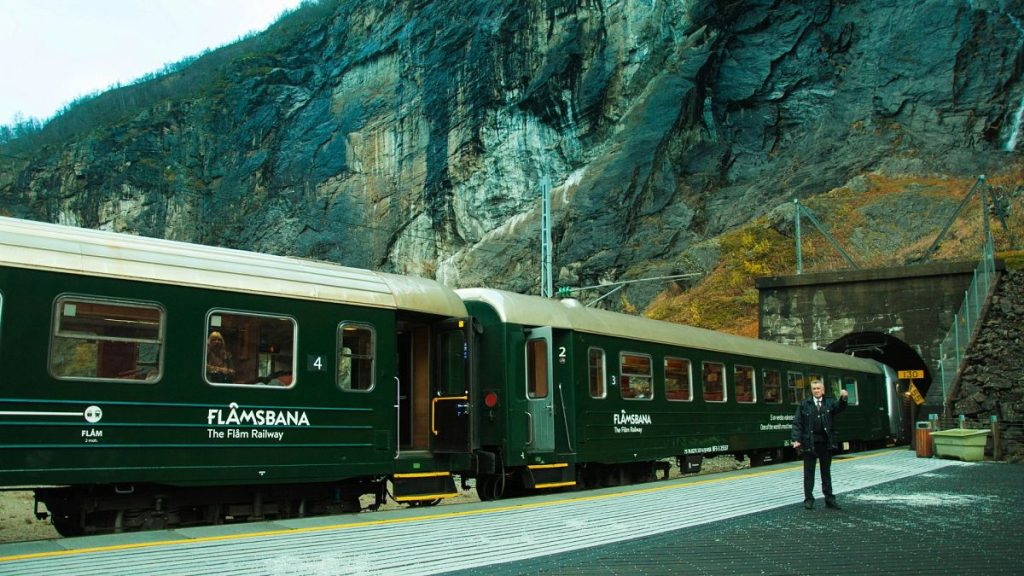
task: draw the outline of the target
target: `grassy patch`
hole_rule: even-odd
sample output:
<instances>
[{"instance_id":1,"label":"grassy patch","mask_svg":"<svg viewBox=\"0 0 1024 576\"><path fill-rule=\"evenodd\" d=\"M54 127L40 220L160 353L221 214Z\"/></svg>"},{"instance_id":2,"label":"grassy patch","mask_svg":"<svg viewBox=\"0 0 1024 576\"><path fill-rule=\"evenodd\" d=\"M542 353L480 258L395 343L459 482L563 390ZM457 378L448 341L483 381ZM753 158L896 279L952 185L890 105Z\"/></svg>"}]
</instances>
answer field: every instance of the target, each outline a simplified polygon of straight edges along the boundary
<instances>
[{"instance_id":1,"label":"grassy patch","mask_svg":"<svg viewBox=\"0 0 1024 576\"><path fill-rule=\"evenodd\" d=\"M895 178L872 174L804 202L861 268L902 266L924 254L946 224L950 225L945 238L929 260L969 260L980 258L983 221L980 194L976 194L951 223L950 217L977 181L973 178L911 177ZM754 284L758 277L795 274L796 266L793 224L773 224L761 217L740 228L719 237L720 262L698 283L685 292L676 287L659 295L644 313L648 317L752 337L758 336L758 294ZM999 255L1012 270L1024 267L1024 252L1014 249L1024 246L1024 194L1017 191L1024 181L1024 164L987 180L1010 199L1006 230L994 216L989 223ZM836 271L850 266L806 219L802 222L801 248L804 273ZM915 202L924 210L900 212Z\"/></svg>"},{"instance_id":2,"label":"grassy patch","mask_svg":"<svg viewBox=\"0 0 1024 576\"><path fill-rule=\"evenodd\" d=\"M741 229L725 234L720 238L721 258L713 270L697 285L686 292L671 291L660 294L645 312L647 317L753 337L757 337L758 295L753 281L758 277L791 273L794 256L793 241L767 225L767 220L762 218Z\"/></svg>"}]
</instances>

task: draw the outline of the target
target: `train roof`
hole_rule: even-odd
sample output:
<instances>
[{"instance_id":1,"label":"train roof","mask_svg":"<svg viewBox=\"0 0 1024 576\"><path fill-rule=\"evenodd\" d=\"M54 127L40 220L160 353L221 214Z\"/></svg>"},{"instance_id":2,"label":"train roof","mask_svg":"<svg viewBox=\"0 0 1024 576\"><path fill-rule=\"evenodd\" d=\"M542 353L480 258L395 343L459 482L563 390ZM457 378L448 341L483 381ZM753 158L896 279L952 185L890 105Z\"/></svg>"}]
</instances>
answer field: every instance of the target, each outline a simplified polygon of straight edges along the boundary
<instances>
[{"instance_id":1,"label":"train roof","mask_svg":"<svg viewBox=\"0 0 1024 576\"><path fill-rule=\"evenodd\" d=\"M452 290L433 280L377 272L298 258L263 254L232 249L10 218L0 216L0 266L5 266L125 279L265 295L423 312L450 317L463 317L467 315L464 304Z\"/></svg>"},{"instance_id":2,"label":"train roof","mask_svg":"<svg viewBox=\"0 0 1024 576\"><path fill-rule=\"evenodd\" d=\"M875 361L841 354L792 346L717 332L685 325L585 307L576 300L557 300L490 289L473 288L455 290L463 300L486 303L495 310L503 322L531 326L548 326L588 333L626 338L718 352L844 369L881 373L881 369Z\"/></svg>"}]
</instances>

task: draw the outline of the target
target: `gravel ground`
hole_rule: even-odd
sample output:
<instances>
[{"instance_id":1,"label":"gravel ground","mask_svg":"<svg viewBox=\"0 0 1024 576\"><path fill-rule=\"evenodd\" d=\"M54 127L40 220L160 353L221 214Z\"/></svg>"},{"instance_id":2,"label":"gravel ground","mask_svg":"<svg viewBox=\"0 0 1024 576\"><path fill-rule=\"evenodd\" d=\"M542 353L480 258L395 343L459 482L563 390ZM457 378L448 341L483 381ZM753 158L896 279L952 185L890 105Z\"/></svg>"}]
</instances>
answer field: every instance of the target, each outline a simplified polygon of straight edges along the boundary
<instances>
[{"instance_id":1,"label":"gravel ground","mask_svg":"<svg viewBox=\"0 0 1024 576\"><path fill-rule=\"evenodd\" d=\"M0 543L58 538L59 536L50 522L37 520L34 514L34 498L32 492L24 491L2 491L0 495Z\"/></svg>"},{"instance_id":2,"label":"gravel ground","mask_svg":"<svg viewBox=\"0 0 1024 576\"><path fill-rule=\"evenodd\" d=\"M48 520L44 521L37 520L34 515L34 501L32 493L27 491L0 491L0 543L4 543L61 538ZM750 461L737 462L732 456L722 456L705 460L700 474L730 471L748 467ZM475 491L469 490L458 497L443 501L442 505L477 501ZM673 478L681 476L674 463L669 477ZM399 508L405 505L390 502L382 509ZM363 505L372 502L372 498L368 497Z\"/></svg>"}]
</instances>

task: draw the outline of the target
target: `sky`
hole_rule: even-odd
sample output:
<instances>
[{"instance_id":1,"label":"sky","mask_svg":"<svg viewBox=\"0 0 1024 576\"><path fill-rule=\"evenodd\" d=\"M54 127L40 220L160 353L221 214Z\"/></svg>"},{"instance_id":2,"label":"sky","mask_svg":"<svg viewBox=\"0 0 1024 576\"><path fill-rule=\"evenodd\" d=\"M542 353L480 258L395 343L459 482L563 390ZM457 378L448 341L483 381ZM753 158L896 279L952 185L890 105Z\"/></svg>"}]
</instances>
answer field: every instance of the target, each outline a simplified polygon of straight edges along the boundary
<instances>
[{"instance_id":1,"label":"sky","mask_svg":"<svg viewBox=\"0 0 1024 576\"><path fill-rule=\"evenodd\" d=\"M251 31L264 30L286 10L298 6L301 0L0 0L0 125L14 123L16 114L45 121L67 104L82 96L105 90L116 83L127 84L142 76L205 50L229 43Z\"/></svg>"}]
</instances>

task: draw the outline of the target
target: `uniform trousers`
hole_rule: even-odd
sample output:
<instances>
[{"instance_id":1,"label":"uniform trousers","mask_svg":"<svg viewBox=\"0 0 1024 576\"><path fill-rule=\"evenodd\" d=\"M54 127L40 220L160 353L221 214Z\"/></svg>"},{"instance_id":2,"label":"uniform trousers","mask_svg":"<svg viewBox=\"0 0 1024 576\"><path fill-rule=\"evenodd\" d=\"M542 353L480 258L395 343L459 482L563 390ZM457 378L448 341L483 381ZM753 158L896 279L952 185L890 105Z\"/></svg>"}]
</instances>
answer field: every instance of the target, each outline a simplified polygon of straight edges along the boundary
<instances>
[{"instance_id":1,"label":"uniform trousers","mask_svg":"<svg viewBox=\"0 0 1024 576\"><path fill-rule=\"evenodd\" d=\"M832 455L827 441L814 441L814 451L807 450L803 452L804 472L804 490L805 500L813 500L813 491L815 480L815 469L816 463L820 462L822 491L826 500L834 499L832 488L830 467L832 459Z\"/></svg>"}]
</instances>

